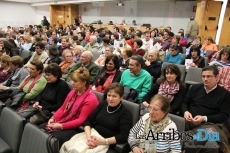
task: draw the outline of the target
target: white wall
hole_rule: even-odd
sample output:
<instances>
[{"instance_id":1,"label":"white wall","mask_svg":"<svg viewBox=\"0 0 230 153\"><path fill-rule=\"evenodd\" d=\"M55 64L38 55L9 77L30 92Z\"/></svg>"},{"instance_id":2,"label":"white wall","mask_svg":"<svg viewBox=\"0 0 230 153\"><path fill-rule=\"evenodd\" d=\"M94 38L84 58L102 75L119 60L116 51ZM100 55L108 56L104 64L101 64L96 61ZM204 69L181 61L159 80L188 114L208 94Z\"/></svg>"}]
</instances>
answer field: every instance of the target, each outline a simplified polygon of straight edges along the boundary
<instances>
[{"instance_id":1,"label":"white wall","mask_svg":"<svg viewBox=\"0 0 230 153\"><path fill-rule=\"evenodd\" d=\"M192 11L194 6L196 5L196 1L193 2L189 1L178 2L164 1L143 1L141 2L129 1L125 2L125 6L121 7L116 6L117 2L105 2L103 7L95 5L89 3L80 5L80 13L82 16L82 21L85 23L90 23L94 21L99 20L106 24L110 21L112 21L117 24L120 24L122 19L125 19L127 24L131 24L132 20L136 20L138 25L142 25L144 23L150 23L152 27L156 27L163 26L165 27L170 25L175 33L181 28L186 29L187 24L189 20L190 16L195 15L196 14Z\"/></svg>"},{"instance_id":2,"label":"white wall","mask_svg":"<svg viewBox=\"0 0 230 153\"><path fill-rule=\"evenodd\" d=\"M30 6L30 4L25 3L7 2L2 2L1 0L0 5L0 13L1 17L0 22L0 27L1 27L5 29L8 25L13 26L19 26L39 24L43 18L43 16L47 16L48 21L49 19L49 6L40 6L34 7Z\"/></svg>"}]
</instances>

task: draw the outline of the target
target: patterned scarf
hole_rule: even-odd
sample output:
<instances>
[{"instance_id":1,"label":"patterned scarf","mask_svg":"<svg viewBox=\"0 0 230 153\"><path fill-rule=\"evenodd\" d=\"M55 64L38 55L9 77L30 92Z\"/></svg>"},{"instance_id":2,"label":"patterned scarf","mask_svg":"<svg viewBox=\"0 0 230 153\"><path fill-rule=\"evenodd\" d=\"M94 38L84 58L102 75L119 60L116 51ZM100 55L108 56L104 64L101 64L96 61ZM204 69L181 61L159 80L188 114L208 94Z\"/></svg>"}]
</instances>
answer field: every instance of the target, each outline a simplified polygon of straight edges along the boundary
<instances>
[{"instance_id":1,"label":"patterned scarf","mask_svg":"<svg viewBox=\"0 0 230 153\"><path fill-rule=\"evenodd\" d=\"M171 103L174 98L174 96L179 90L180 85L179 84L176 80L171 86L168 82L169 81L164 81L166 82L162 82L160 85L160 87L158 91L158 94L160 94L169 99L170 101Z\"/></svg>"},{"instance_id":2,"label":"patterned scarf","mask_svg":"<svg viewBox=\"0 0 230 153\"><path fill-rule=\"evenodd\" d=\"M117 72L116 68L114 71L110 71L106 70L100 75L97 81L98 82L98 86L96 88L97 91L100 92L104 92L107 88L112 82ZM106 74L109 74L108 78L106 80L103 85L100 84L100 80L104 77L105 77Z\"/></svg>"},{"instance_id":3,"label":"patterned scarf","mask_svg":"<svg viewBox=\"0 0 230 153\"><path fill-rule=\"evenodd\" d=\"M59 64L60 69L61 67L62 72L64 72L66 68L67 69L74 61L73 60L70 62L66 62L64 61Z\"/></svg>"}]
</instances>

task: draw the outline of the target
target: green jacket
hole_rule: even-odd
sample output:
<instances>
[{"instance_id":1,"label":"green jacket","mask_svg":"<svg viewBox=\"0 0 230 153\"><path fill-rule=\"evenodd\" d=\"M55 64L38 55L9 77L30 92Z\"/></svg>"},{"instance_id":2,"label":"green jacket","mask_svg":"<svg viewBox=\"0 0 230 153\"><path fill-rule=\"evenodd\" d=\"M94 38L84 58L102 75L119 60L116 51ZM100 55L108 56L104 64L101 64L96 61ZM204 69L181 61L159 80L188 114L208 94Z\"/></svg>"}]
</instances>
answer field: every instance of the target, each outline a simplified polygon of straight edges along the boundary
<instances>
[{"instance_id":1,"label":"green jacket","mask_svg":"<svg viewBox=\"0 0 230 153\"><path fill-rule=\"evenodd\" d=\"M94 84L93 83L99 73L100 69L99 68L94 62L91 62L84 68L88 69L91 77L90 78L90 84ZM73 72L82 66L82 64L83 63L79 62L74 65L72 67L69 71L67 75L66 81L70 81L71 79L71 77L70 77L72 73Z\"/></svg>"}]
</instances>

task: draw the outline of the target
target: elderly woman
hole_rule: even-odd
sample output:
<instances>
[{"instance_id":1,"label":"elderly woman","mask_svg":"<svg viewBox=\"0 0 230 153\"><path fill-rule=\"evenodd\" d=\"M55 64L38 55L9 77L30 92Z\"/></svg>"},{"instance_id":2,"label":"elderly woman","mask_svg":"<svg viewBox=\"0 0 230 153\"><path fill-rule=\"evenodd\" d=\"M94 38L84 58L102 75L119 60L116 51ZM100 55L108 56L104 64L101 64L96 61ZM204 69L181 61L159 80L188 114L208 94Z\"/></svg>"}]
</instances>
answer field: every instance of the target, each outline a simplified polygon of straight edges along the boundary
<instances>
[{"instance_id":1,"label":"elderly woman","mask_svg":"<svg viewBox=\"0 0 230 153\"><path fill-rule=\"evenodd\" d=\"M27 69L23 68L23 59L19 56L13 56L10 61L10 68L12 72L9 78L1 84L0 85L0 100L3 101L3 102L7 100L9 96L13 89L14 89L19 86L19 84L23 81L25 77L29 75L29 73Z\"/></svg>"},{"instance_id":2,"label":"elderly woman","mask_svg":"<svg viewBox=\"0 0 230 153\"><path fill-rule=\"evenodd\" d=\"M230 47L224 46L226 47L223 47L217 56L217 58L212 61L209 65L214 65L218 66L218 68L226 66L230 66Z\"/></svg>"},{"instance_id":3,"label":"elderly woman","mask_svg":"<svg viewBox=\"0 0 230 153\"><path fill-rule=\"evenodd\" d=\"M43 76L42 73L43 69L43 65L41 61L31 61L29 67L29 76L28 76L22 81L18 87L10 87L2 86L3 90L6 89L8 89L13 90L12 94L18 94L17 91L19 90L21 90L25 92L25 94L23 97L22 101L26 101L34 100L43 90L46 85L47 81L46 80ZM6 105L14 108L18 108L21 109L20 103L21 101L14 101L14 99L11 100L13 101L10 101L6 102ZM23 107L22 109L24 109L24 105ZM15 92L16 90L16 93L13 92Z\"/></svg>"},{"instance_id":4,"label":"elderly woman","mask_svg":"<svg viewBox=\"0 0 230 153\"><path fill-rule=\"evenodd\" d=\"M62 71L62 78L65 79L66 79L68 73L72 66L75 64L73 60L73 52L69 49L65 49L62 55L64 59L64 61L59 64L60 67Z\"/></svg>"},{"instance_id":5,"label":"elderly woman","mask_svg":"<svg viewBox=\"0 0 230 153\"><path fill-rule=\"evenodd\" d=\"M6 80L10 77L11 72L12 72L10 68L10 63L11 57L7 55L2 55L0 58L1 62L0 73L0 83L4 82Z\"/></svg>"},{"instance_id":6,"label":"elderly woman","mask_svg":"<svg viewBox=\"0 0 230 153\"><path fill-rule=\"evenodd\" d=\"M44 89L40 95L36 98L36 102L33 105L33 107L36 107L41 109L41 111L37 114L33 116L30 118L30 122L34 123L35 124L40 124L43 122L47 121L51 116L51 112L56 111L62 105L70 90L68 84L64 81L61 79L62 73L60 67L55 63L50 63L45 69L45 77L47 81L47 83Z\"/></svg>"},{"instance_id":7,"label":"elderly woman","mask_svg":"<svg viewBox=\"0 0 230 153\"><path fill-rule=\"evenodd\" d=\"M111 47L106 47L105 49L105 53L100 55L94 62L96 65L100 66L104 66L105 65L105 61L108 56L113 54L113 48Z\"/></svg>"},{"instance_id":8,"label":"elderly woman","mask_svg":"<svg viewBox=\"0 0 230 153\"><path fill-rule=\"evenodd\" d=\"M74 56L73 57L74 62L79 62L80 60L80 58L81 54L84 50L83 46L79 45L77 45L73 47Z\"/></svg>"},{"instance_id":9,"label":"elderly woman","mask_svg":"<svg viewBox=\"0 0 230 153\"><path fill-rule=\"evenodd\" d=\"M49 46L47 51L48 57L43 63L45 65L49 64L54 63L60 64L61 63L61 59L59 57L59 52L55 46Z\"/></svg>"},{"instance_id":10,"label":"elderly woman","mask_svg":"<svg viewBox=\"0 0 230 153\"><path fill-rule=\"evenodd\" d=\"M183 56L179 53L178 46L179 45L173 44L169 47L170 52L165 56L164 61L165 62L176 64L181 64L183 61Z\"/></svg>"},{"instance_id":11,"label":"elderly woman","mask_svg":"<svg viewBox=\"0 0 230 153\"><path fill-rule=\"evenodd\" d=\"M200 52L201 52L199 47L193 46L190 48L189 56L188 54L182 64L185 64L186 66L193 67L203 68L205 65L204 58L200 56ZM189 63L187 65L186 60L186 59L190 59L193 61Z\"/></svg>"},{"instance_id":12,"label":"elderly woman","mask_svg":"<svg viewBox=\"0 0 230 153\"><path fill-rule=\"evenodd\" d=\"M161 95L157 94L151 100L151 102L148 108L149 109L149 113L147 113L143 116L141 118L134 126L130 131L128 139L128 142L131 148L133 153L141 153L148 152L146 153L165 152L171 152L175 153L176 152L180 153L181 152L181 148L180 141L177 134L176 137L173 133L173 130L177 132L177 128L174 122L168 117L168 113L170 109L170 104L169 100L165 97ZM157 140L153 140L153 137L148 137L149 132L152 132L151 136L158 134L157 135Z\"/></svg>"},{"instance_id":13,"label":"elderly woman","mask_svg":"<svg viewBox=\"0 0 230 153\"><path fill-rule=\"evenodd\" d=\"M97 78L96 78L94 82L94 86L91 88L100 92L104 92L111 83L116 82L120 82L121 74L122 74L120 70L119 69L119 61L117 55L110 55L107 57L106 58L104 66L101 71Z\"/></svg>"},{"instance_id":14,"label":"elderly woman","mask_svg":"<svg viewBox=\"0 0 230 153\"><path fill-rule=\"evenodd\" d=\"M180 109L181 104L186 93L186 89L184 85L181 81L181 72L177 66L173 64L172 64L165 66L165 67L162 72L162 76L160 79L145 96L142 101L144 101L143 103L147 108L149 105L150 101L151 97L152 97L157 94L160 94L168 98L170 103L170 113L177 113Z\"/></svg>"},{"instance_id":15,"label":"elderly woman","mask_svg":"<svg viewBox=\"0 0 230 153\"><path fill-rule=\"evenodd\" d=\"M124 94L124 88L121 84L117 83L112 83L106 90L105 94L106 100L105 102L101 102L94 112L89 116L84 124L84 128L88 147L92 149L99 147L101 145L109 145L109 150L114 150L115 144L123 143L127 142L128 134L131 127L131 125L132 117L130 113L121 102L123 94ZM90 132L93 127L102 137L99 137ZM64 148L62 147L61 151Z\"/></svg>"},{"instance_id":16,"label":"elderly woman","mask_svg":"<svg viewBox=\"0 0 230 153\"><path fill-rule=\"evenodd\" d=\"M92 113L99 103L95 94L91 91L89 86L90 84L90 76L89 71L85 68L80 68L78 69L72 73L71 77L72 81L73 89L67 96L63 104L53 115L49 120L47 125L46 126L46 130L56 137L59 141L59 145L61 146L64 142L70 139L73 135L77 133L76 129L84 123L88 116Z\"/></svg>"},{"instance_id":17,"label":"elderly woman","mask_svg":"<svg viewBox=\"0 0 230 153\"><path fill-rule=\"evenodd\" d=\"M161 73L161 62L158 61L158 55L157 51L149 50L147 53L147 60L145 62L145 66L142 68L144 69L149 72L149 73L153 78L153 82L154 84L159 77L160 77Z\"/></svg>"},{"instance_id":18,"label":"elderly woman","mask_svg":"<svg viewBox=\"0 0 230 153\"><path fill-rule=\"evenodd\" d=\"M85 50L92 51L98 51L99 47L99 44L97 42L97 37L93 35L91 35L90 38L89 42L84 48Z\"/></svg>"},{"instance_id":19,"label":"elderly woman","mask_svg":"<svg viewBox=\"0 0 230 153\"><path fill-rule=\"evenodd\" d=\"M19 46L19 47L21 51L25 50L29 51L29 49L30 49L32 45L32 41L29 35L24 35L26 36L20 36L19 41L20 39Z\"/></svg>"}]
</instances>

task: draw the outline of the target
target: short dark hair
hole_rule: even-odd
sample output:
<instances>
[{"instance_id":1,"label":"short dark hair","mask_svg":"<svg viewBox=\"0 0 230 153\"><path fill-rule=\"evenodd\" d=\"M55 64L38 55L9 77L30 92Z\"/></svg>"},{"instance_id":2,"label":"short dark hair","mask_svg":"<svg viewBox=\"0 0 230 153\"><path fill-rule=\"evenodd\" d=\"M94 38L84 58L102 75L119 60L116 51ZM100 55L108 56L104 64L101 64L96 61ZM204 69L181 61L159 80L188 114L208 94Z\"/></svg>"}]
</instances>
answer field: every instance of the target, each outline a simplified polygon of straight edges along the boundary
<instances>
[{"instance_id":1,"label":"short dark hair","mask_svg":"<svg viewBox=\"0 0 230 153\"><path fill-rule=\"evenodd\" d=\"M44 68L43 63L41 61L37 60L34 60L29 63L33 65L36 67L37 71L41 71L39 72L42 73Z\"/></svg>"},{"instance_id":2,"label":"short dark hair","mask_svg":"<svg viewBox=\"0 0 230 153\"><path fill-rule=\"evenodd\" d=\"M133 41L137 43L137 45L141 47L143 44L142 40L140 39L136 39L138 40Z\"/></svg>"},{"instance_id":3,"label":"short dark hair","mask_svg":"<svg viewBox=\"0 0 230 153\"><path fill-rule=\"evenodd\" d=\"M43 43L40 41L36 43L35 46L35 47L39 46L41 50L42 49L45 49L45 47L44 43Z\"/></svg>"},{"instance_id":4,"label":"short dark hair","mask_svg":"<svg viewBox=\"0 0 230 153\"><path fill-rule=\"evenodd\" d=\"M150 104L154 101L158 100L159 101L160 101L162 105L161 110L162 111L168 113L170 110L170 104L169 99L164 96L160 94L156 94L155 96L151 98Z\"/></svg>"},{"instance_id":5,"label":"short dark hair","mask_svg":"<svg viewBox=\"0 0 230 153\"><path fill-rule=\"evenodd\" d=\"M172 46L171 44L169 48L172 49L170 48L177 50L177 52L179 48L177 44L172 44Z\"/></svg>"},{"instance_id":6,"label":"short dark hair","mask_svg":"<svg viewBox=\"0 0 230 153\"><path fill-rule=\"evenodd\" d=\"M24 63L22 58L19 56L14 56L12 57L11 58L10 63L14 65L14 66L18 66L19 68L23 67Z\"/></svg>"},{"instance_id":7,"label":"short dark hair","mask_svg":"<svg viewBox=\"0 0 230 153\"><path fill-rule=\"evenodd\" d=\"M219 73L218 68L214 65L210 65L212 66L207 66L202 69L202 72L207 71L212 71L215 76L217 76Z\"/></svg>"},{"instance_id":8,"label":"short dark hair","mask_svg":"<svg viewBox=\"0 0 230 153\"><path fill-rule=\"evenodd\" d=\"M84 40L86 36L85 32L80 32L77 34L80 34L83 38Z\"/></svg>"},{"instance_id":9,"label":"short dark hair","mask_svg":"<svg viewBox=\"0 0 230 153\"><path fill-rule=\"evenodd\" d=\"M116 93L120 95L118 96L122 97L124 94L124 88L122 84L116 82L111 84L110 84L105 91L105 96L104 97L106 98L109 91L112 90Z\"/></svg>"},{"instance_id":10,"label":"short dark hair","mask_svg":"<svg viewBox=\"0 0 230 153\"><path fill-rule=\"evenodd\" d=\"M105 43L108 44L110 43L110 42L109 38L105 37L101 40Z\"/></svg>"},{"instance_id":11,"label":"short dark hair","mask_svg":"<svg viewBox=\"0 0 230 153\"><path fill-rule=\"evenodd\" d=\"M59 56L59 52L57 48L55 47L57 46L49 46L48 49L50 55L54 57L58 57Z\"/></svg>"},{"instance_id":12,"label":"short dark hair","mask_svg":"<svg viewBox=\"0 0 230 153\"><path fill-rule=\"evenodd\" d=\"M191 54L193 50L196 50L197 51L197 55L200 56L200 52L201 52L199 47L195 46L192 46L190 49L188 57L191 58L192 55Z\"/></svg>"},{"instance_id":13,"label":"short dark hair","mask_svg":"<svg viewBox=\"0 0 230 153\"><path fill-rule=\"evenodd\" d=\"M123 53L124 51L128 57L130 57L134 54L133 53L132 49L126 48L128 49L124 49Z\"/></svg>"},{"instance_id":14,"label":"short dark hair","mask_svg":"<svg viewBox=\"0 0 230 153\"><path fill-rule=\"evenodd\" d=\"M118 70L120 69L119 60L117 55L113 54L111 56L110 54L107 58L106 56L104 68L106 71L106 64L111 60L112 60L115 66L115 69Z\"/></svg>"},{"instance_id":15,"label":"short dark hair","mask_svg":"<svg viewBox=\"0 0 230 153\"><path fill-rule=\"evenodd\" d=\"M142 56L138 55L133 55L135 56L130 57L130 59L135 60L137 63L137 65L141 65L142 68L144 65L144 60Z\"/></svg>"},{"instance_id":16,"label":"short dark hair","mask_svg":"<svg viewBox=\"0 0 230 153\"><path fill-rule=\"evenodd\" d=\"M57 44L58 43L58 39L56 37L52 37L52 42L53 40L54 44Z\"/></svg>"},{"instance_id":17,"label":"short dark hair","mask_svg":"<svg viewBox=\"0 0 230 153\"><path fill-rule=\"evenodd\" d=\"M44 73L50 73L55 76L59 79L62 77L62 73L61 69L58 64L54 63L49 64L47 67L46 67L44 71L46 72Z\"/></svg>"}]
</instances>

